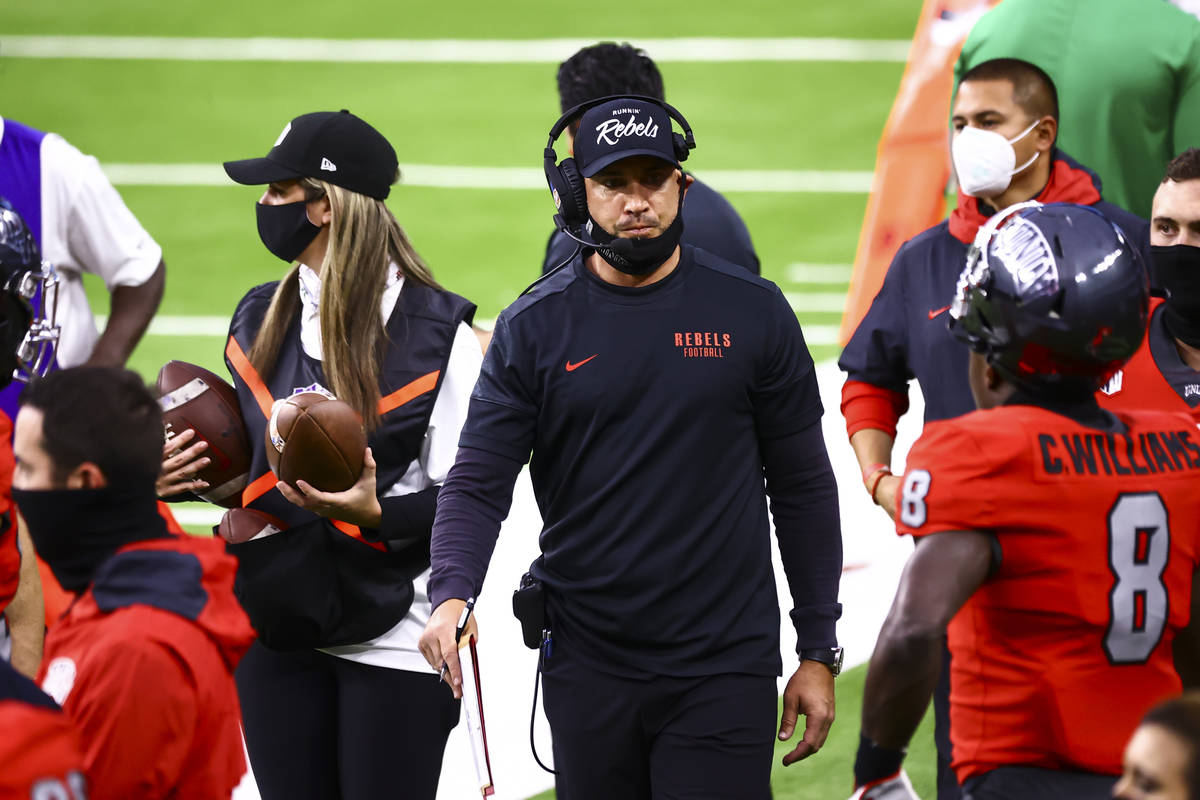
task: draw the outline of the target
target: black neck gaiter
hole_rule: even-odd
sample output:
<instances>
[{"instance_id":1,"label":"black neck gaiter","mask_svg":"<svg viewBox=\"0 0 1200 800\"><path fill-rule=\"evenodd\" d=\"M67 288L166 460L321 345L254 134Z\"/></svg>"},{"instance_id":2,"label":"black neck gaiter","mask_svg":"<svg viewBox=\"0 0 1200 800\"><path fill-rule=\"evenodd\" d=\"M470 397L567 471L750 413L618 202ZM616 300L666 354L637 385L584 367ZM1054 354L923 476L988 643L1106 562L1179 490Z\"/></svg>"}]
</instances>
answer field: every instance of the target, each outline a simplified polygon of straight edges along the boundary
<instances>
[{"instance_id":1,"label":"black neck gaiter","mask_svg":"<svg viewBox=\"0 0 1200 800\"><path fill-rule=\"evenodd\" d=\"M66 591L77 593L87 588L101 563L122 546L133 542L168 536L165 521L158 512L153 484L148 487L111 486L97 489L12 490L13 499L26 522L36 551Z\"/></svg>"},{"instance_id":2,"label":"black neck gaiter","mask_svg":"<svg viewBox=\"0 0 1200 800\"><path fill-rule=\"evenodd\" d=\"M1175 338L1192 347L1200 347L1200 247L1185 245L1152 246L1150 250L1153 274L1153 284L1167 293L1163 320L1169 333Z\"/></svg>"}]
</instances>

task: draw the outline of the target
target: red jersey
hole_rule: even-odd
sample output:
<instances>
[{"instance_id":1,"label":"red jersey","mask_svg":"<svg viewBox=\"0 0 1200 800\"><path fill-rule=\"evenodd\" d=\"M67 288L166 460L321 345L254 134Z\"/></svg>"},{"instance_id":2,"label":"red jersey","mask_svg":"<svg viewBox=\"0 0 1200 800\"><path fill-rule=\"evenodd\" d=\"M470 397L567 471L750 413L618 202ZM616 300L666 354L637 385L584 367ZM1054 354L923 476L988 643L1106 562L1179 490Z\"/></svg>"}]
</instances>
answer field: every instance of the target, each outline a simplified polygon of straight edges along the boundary
<instances>
[{"instance_id":1,"label":"red jersey","mask_svg":"<svg viewBox=\"0 0 1200 800\"><path fill-rule=\"evenodd\" d=\"M1012 405L929 424L909 453L897 510L897 531L920 536L947 531L979 530L994 534L1001 555L995 569L950 622L952 764L961 782L995 768L1011 764L1119 775L1123 745L1150 705L1182 689L1171 655L1175 633L1189 622L1192 576L1200 559L1200 435L1186 416L1152 411L1118 415L1128 432L1106 434L1039 407Z\"/></svg>"},{"instance_id":2,"label":"red jersey","mask_svg":"<svg viewBox=\"0 0 1200 800\"><path fill-rule=\"evenodd\" d=\"M68 719L32 682L20 675L6 662L0 661L0 758L0 800L38 800L42 798L61 798L65 800L87 800L86 782L83 772L83 763L76 734Z\"/></svg>"},{"instance_id":3,"label":"red jersey","mask_svg":"<svg viewBox=\"0 0 1200 800\"><path fill-rule=\"evenodd\" d=\"M1134 355L1097 395L1100 405L1112 411L1129 411L1148 409L1185 413L1191 416L1196 424L1200 426L1200 404L1192 408L1166 378L1155 354L1160 352L1163 359L1179 360L1173 349L1174 345L1162 325L1160 308L1163 300L1155 297L1152 301L1150 320L1146 337ZM1187 385L1184 392L1194 391L1196 397L1200 397L1200 373L1197 373L1195 386ZM1170 351L1164 352L1163 338ZM1182 369L1182 363L1172 368Z\"/></svg>"},{"instance_id":4,"label":"red jersey","mask_svg":"<svg viewBox=\"0 0 1200 800\"><path fill-rule=\"evenodd\" d=\"M11 486L15 463L12 448L12 422L4 412L0 410L0 612L4 609L12 599L16 592L18 584L21 559L17 542L17 525L11 497Z\"/></svg>"},{"instance_id":5,"label":"red jersey","mask_svg":"<svg viewBox=\"0 0 1200 800\"><path fill-rule=\"evenodd\" d=\"M229 797L245 771L238 700L232 672L254 636L247 619L232 593L236 563L219 540L172 536L128 544L101 565L95 581L48 634L37 682L60 704L79 730L93 800L205 799Z\"/></svg>"}]
</instances>

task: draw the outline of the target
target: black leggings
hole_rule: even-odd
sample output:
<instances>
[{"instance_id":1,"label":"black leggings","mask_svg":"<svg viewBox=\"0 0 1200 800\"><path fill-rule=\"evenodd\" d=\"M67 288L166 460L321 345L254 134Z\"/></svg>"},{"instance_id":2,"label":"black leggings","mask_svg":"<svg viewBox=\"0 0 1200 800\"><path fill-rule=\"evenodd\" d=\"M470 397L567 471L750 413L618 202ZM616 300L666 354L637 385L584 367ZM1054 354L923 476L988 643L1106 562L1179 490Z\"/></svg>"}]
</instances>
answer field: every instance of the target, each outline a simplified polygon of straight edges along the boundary
<instances>
[{"instance_id":1,"label":"black leggings","mask_svg":"<svg viewBox=\"0 0 1200 800\"><path fill-rule=\"evenodd\" d=\"M459 718L459 703L436 675L366 665L316 651L280 653L255 642L235 672L242 709L245 737L254 774L263 800L362 800L389 797L411 800L435 800L446 739Z\"/></svg>"}]
</instances>

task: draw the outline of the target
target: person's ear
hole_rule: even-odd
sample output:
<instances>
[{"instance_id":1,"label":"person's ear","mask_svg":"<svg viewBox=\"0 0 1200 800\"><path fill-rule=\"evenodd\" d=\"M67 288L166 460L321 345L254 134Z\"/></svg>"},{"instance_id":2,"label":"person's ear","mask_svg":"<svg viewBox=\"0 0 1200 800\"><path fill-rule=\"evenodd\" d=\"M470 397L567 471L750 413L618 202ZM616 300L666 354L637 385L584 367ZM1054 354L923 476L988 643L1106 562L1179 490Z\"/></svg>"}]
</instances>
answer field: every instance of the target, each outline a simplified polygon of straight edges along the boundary
<instances>
[{"instance_id":1,"label":"person's ear","mask_svg":"<svg viewBox=\"0 0 1200 800\"><path fill-rule=\"evenodd\" d=\"M1056 139L1058 122L1053 117L1047 116L1041 119L1033 131L1036 146L1039 151L1049 151L1053 146Z\"/></svg>"},{"instance_id":2,"label":"person's ear","mask_svg":"<svg viewBox=\"0 0 1200 800\"><path fill-rule=\"evenodd\" d=\"M695 180L693 176L681 170L680 172L681 176L681 182L680 186L681 190L681 195L686 193L686 192L691 186Z\"/></svg>"},{"instance_id":3,"label":"person's ear","mask_svg":"<svg viewBox=\"0 0 1200 800\"><path fill-rule=\"evenodd\" d=\"M101 469L95 464L91 462L83 462L74 469L68 476L66 482L66 489L97 489L107 487L107 481Z\"/></svg>"},{"instance_id":4,"label":"person's ear","mask_svg":"<svg viewBox=\"0 0 1200 800\"><path fill-rule=\"evenodd\" d=\"M326 194L308 203L306 210L309 221L316 225L323 227L330 224L332 219L331 206L328 195Z\"/></svg>"}]
</instances>

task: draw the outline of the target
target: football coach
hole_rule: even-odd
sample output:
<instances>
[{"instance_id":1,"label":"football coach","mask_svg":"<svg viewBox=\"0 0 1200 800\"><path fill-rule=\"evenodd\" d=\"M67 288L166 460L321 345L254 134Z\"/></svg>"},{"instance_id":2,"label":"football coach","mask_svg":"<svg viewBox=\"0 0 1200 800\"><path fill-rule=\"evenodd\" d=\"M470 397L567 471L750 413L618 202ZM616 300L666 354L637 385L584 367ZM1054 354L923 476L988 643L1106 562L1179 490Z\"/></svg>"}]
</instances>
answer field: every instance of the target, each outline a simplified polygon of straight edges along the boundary
<instances>
[{"instance_id":1,"label":"football coach","mask_svg":"<svg viewBox=\"0 0 1200 800\"><path fill-rule=\"evenodd\" d=\"M798 715L805 715L804 729L783 764L800 760L821 748L834 717L834 677L841 664L835 629L842 553L836 487L820 428L821 407L813 364L797 320L777 286L739 266L681 242L680 209L690 181L679 166L695 142L680 112L652 98L603 98L567 111L552 130L545 154L546 174L560 211L555 220L585 244L567 265L539 281L502 313L473 394L456 461L442 489L432 536L430 594L434 611L420 644L435 669L445 662L456 693L461 684L455 640L466 599L478 595L516 479L527 460L543 521L540 552L528 579L544 593L546 619L541 658L560 798L769 798L780 656L778 600L772 568L768 498L791 594L799 657L785 692L779 739L792 739ZM557 163L552 141L582 112L572 158ZM673 117L686 133L672 131Z\"/></svg>"}]
</instances>

